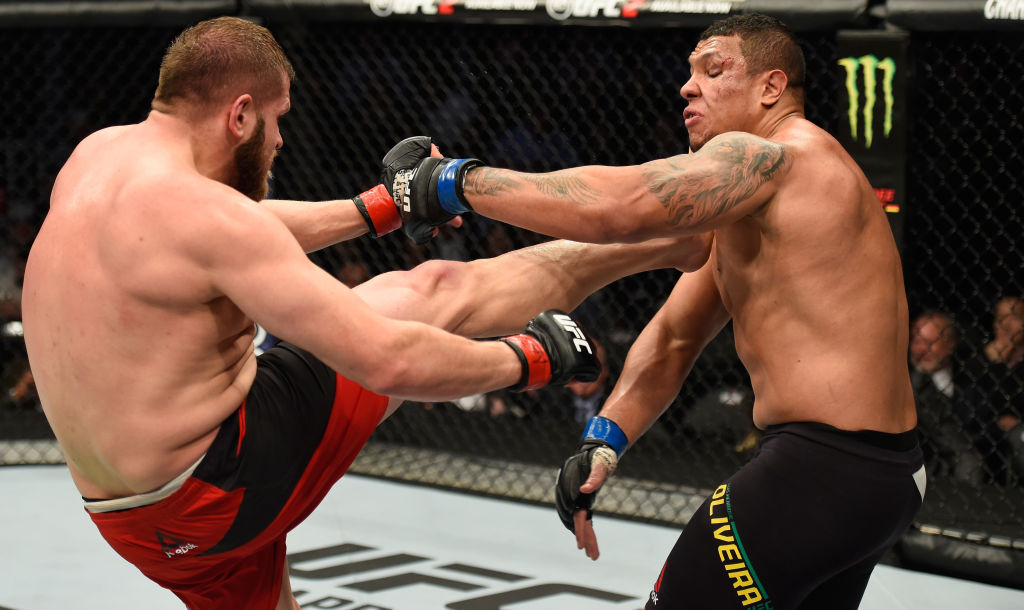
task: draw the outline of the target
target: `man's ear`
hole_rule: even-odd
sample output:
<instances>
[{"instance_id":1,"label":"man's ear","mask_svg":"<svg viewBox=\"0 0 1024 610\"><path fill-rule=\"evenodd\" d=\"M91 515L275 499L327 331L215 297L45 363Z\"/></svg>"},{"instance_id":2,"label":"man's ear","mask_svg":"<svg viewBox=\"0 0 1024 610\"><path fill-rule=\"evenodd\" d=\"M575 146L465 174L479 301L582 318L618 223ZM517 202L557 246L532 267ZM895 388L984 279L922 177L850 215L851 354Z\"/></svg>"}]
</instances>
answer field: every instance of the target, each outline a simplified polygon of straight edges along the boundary
<instances>
[{"instance_id":1,"label":"man's ear","mask_svg":"<svg viewBox=\"0 0 1024 610\"><path fill-rule=\"evenodd\" d=\"M761 102L764 106L771 107L781 98L788 85L788 78L782 70L775 69L770 71L763 82L763 87L761 97Z\"/></svg>"},{"instance_id":2,"label":"man's ear","mask_svg":"<svg viewBox=\"0 0 1024 610\"><path fill-rule=\"evenodd\" d=\"M228 128L232 135L241 140L246 139L255 125L255 108L251 94L242 94L236 98L230 107L228 117Z\"/></svg>"}]
</instances>

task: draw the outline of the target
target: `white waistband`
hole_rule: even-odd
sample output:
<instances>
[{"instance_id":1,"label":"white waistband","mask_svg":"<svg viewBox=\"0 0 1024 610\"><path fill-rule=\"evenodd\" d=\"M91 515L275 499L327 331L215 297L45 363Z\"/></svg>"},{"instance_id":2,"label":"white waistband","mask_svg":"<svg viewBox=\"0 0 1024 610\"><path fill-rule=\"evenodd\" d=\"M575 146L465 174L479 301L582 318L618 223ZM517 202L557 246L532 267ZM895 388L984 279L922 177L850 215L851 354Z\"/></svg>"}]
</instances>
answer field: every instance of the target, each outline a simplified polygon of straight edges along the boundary
<instances>
[{"instance_id":1,"label":"white waistband","mask_svg":"<svg viewBox=\"0 0 1024 610\"><path fill-rule=\"evenodd\" d=\"M101 513L140 507L150 505L160 501L177 491L192 474L205 456L205 453L191 466L179 475L158 489L153 491L131 496L104 500L85 501L85 509L92 513Z\"/></svg>"}]
</instances>

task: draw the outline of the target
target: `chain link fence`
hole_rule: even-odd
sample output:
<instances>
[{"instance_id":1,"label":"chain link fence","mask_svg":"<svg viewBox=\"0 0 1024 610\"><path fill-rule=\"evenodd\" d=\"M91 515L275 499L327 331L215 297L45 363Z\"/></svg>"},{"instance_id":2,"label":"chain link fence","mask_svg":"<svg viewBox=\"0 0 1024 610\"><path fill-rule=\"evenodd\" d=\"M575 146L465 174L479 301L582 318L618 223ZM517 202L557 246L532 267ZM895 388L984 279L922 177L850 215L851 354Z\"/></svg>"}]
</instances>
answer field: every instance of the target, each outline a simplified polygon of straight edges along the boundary
<instances>
[{"instance_id":1,"label":"chain link fence","mask_svg":"<svg viewBox=\"0 0 1024 610\"><path fill-rule=\"evenodd\" d=\"M395 141L412 134L430 134L450 156L475 156L495 165L539 172L587 163L631 164L686 151L679 86L688 78L687 58L699 30L391 22L305 23L268 24L296 65L292 112L282 120L285 147L276 164L272 196L295 199L345 198L377 183L378 159ZM1024 296L1024 256L1018 244L1024 232L1024 157L1019 148L1024 139L1024 36L993 33L915 33L911 39L910 147L903 243L905 272L912 314L941 311L957 324L952 397L917 378L922 431L931 475L920 524L1011 547L1024 539L1024 443L1020 421L1024 364L1005 372L984 348L995 339L996 306L1001 297ZM43 217L54 176L78 140L97 128L144 119L163 51L180 27L5 29L5 76L0 81L0 203L3 222L3 332L0 341L0 459L7 464L60 461L34 394L20 333L17 288L27 249ZM381 427L354 467L359 472L548 503L557 467L574 448L584 420L614 383L632 340L667 295L678 274L660 270L627 278L590 297L577 312L607 350L608 382L588 397L562 387L521 394L502 392L441 404L407 404ZM663 523L684 524L703 493L748 460L759 435L750 422L752 395L728 328L705 351L673 406L627 456L599 504L600 510ZM365 237L312 254L312 259L352 285L387 270L410 268L429 258L468 259L493 255L547 238L471 216L462 231L447 231L424 248L395 233L375 241ZM835 31L801 33L808 62L808 118L833 133L840 118Z\"/></svg>"}]
</instances>

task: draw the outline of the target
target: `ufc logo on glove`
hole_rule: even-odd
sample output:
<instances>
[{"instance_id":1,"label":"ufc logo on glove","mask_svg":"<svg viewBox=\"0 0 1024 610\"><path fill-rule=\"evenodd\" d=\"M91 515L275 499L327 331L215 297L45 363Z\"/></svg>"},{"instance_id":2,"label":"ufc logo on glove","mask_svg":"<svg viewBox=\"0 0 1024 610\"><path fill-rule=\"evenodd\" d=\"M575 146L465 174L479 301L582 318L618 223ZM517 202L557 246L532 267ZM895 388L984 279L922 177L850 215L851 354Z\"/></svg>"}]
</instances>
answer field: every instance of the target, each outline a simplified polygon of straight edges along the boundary
<instances>
[{"instance_id":1,"label":"ufc logo on glove","mask_svg":"<svg viewBox=\"0 0 1024 610\"><path fill-rule=\"evenodd\" d=\"M566 332L574 336L573 344L577 352L581 352L584 348L588 354L593 353L589 343L586 339L583 333L576 323L568 315L562 314L555 314L553 317Z\"/></svg>"},{"instance_id":2,"label":"ufc logo on glove","mask_svg":"<svg viewBox=\"0 0 1024 610\"><path fill-rule=\"evenodd\" d=\"M411 170L401 170L396 173L393 184L393 199L401 204L401 210L406 213L411 212L410 193L409 185L416 172L415 168Z\"/></svg>"}]
</instances>

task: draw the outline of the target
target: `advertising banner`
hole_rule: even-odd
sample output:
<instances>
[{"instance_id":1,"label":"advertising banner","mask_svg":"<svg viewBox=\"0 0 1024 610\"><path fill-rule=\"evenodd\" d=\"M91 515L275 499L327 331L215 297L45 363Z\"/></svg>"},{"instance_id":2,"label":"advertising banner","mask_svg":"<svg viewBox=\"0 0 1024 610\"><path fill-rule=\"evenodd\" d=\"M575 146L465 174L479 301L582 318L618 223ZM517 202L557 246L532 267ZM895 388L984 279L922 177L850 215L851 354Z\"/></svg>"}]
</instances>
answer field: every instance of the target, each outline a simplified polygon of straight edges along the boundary
<instances>
[{"instance_id":1,"label":"advertising banner","mask_svg":"<svg viewBox=\"0 0 1024 610\"><path fill-rule=\"evenodd\" d=\"M839 140L864 171L875 190L880 204L886 212L898 244L902 245L902 230L906 206L907 108L907 90L909 63L908 52L909 38L906 33L886 31L839 31L836 68L840 73L838 97L840 118L837 136Z\"/></svg>"},{"instance_id":2,"label":"advertising banner","mask_svg":"<svg viewBox=\"0 0 1024 610\"><path fill-rule=\"evenodd\" d=\"M913 31L1024 31L1024 0L887 0L885 7L885 16L888 23Z\"/></svg>"},{"instance_id":3,"label":"advertising banner","mask_svg":"<svg viewBox=\"0 0 1024 610\"><path fill-rule=\"evenodd\" d=\"M356 18L413 19L443 22L557 24L572 24L702 28L719 19L735 14L758 12L778 17L795 30L834 29L864 25L867 19L867 0L818 0L812 3L799 0L291 0L287 3L276 0L243 0L251 14L275 19L308 18L312 15L319 19L351 19Z\"/></svg>"},{"instance_id":4,"label":"advertising banner","mask_svg":"<svg viewBox=\"0 0 1024 610\"><path fill-rule=\"evenodd\" d=\"M187 24L216 15L240 15L277 22L315 22L390 19L407 19L432 22L555 25L565 24L608 25L635 27L676 27L702 29L717 19L732 15L756 12L775 16L796 31L877 27L880 22L910 31L1024 31L1024 0L887 0L883 3L866 0L616 0L186 0L0 0L0 28L35 26L88 26L147 24L154 25Z\"/></svg>"}]
</instances>

